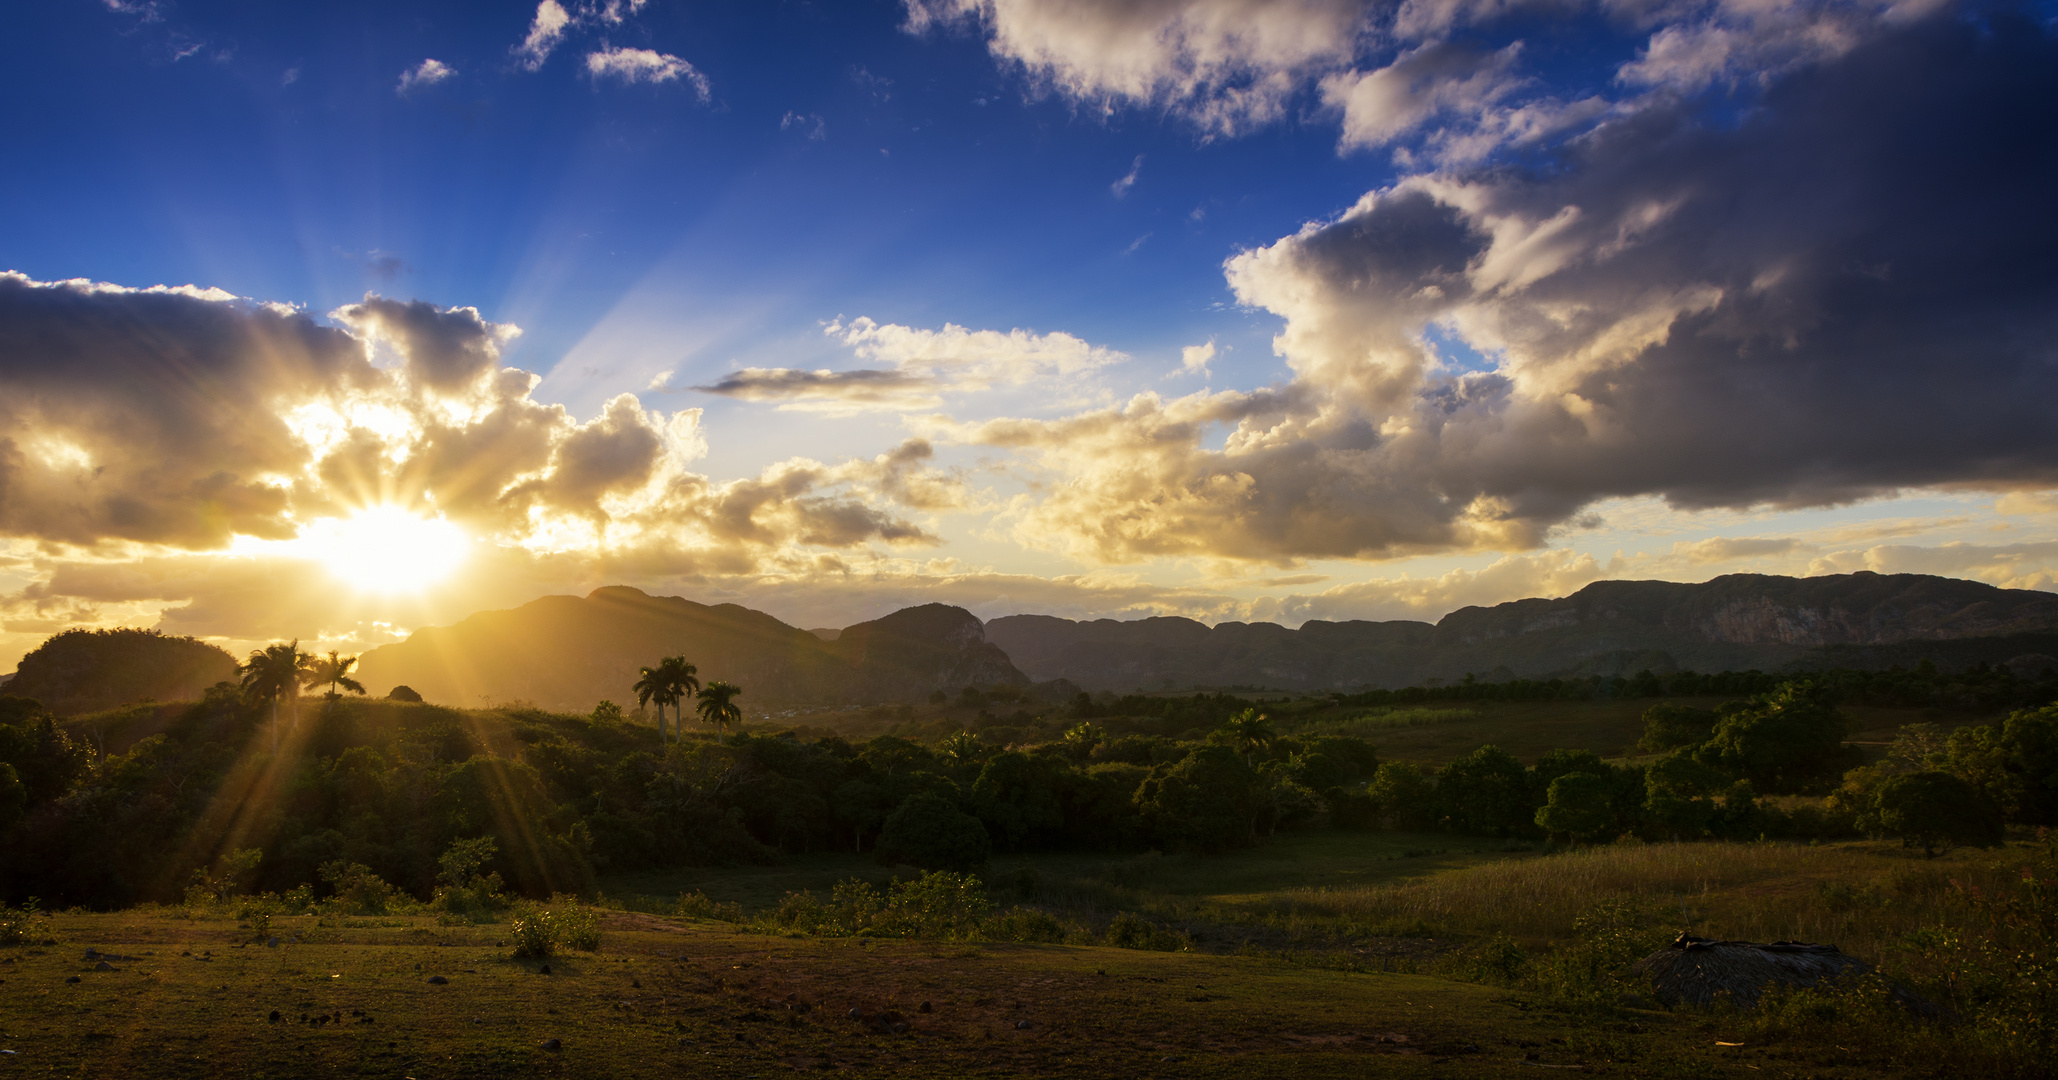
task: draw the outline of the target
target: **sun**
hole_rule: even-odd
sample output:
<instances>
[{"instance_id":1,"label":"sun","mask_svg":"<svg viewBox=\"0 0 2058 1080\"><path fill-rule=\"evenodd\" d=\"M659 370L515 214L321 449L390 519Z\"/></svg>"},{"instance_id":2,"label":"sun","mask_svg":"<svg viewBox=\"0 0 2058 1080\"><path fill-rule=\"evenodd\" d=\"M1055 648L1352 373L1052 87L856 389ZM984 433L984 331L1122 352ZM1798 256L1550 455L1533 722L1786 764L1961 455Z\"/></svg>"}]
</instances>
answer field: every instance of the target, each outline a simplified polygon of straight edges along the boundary
<instances>
[{"instance_id":1,"label":"sun","mask_svg":"<svg viewBox=\"0 0 2058 1080\"><path fill-rule=\"evenodd\" d=\"M471 541L462 530L444 519L424 517L392 505L364 509L344 518L321 519L310 524L294 544L340 580L363 591L389 593L419 591L448 577L467 559Z\"/></svg>"}]
</instances>

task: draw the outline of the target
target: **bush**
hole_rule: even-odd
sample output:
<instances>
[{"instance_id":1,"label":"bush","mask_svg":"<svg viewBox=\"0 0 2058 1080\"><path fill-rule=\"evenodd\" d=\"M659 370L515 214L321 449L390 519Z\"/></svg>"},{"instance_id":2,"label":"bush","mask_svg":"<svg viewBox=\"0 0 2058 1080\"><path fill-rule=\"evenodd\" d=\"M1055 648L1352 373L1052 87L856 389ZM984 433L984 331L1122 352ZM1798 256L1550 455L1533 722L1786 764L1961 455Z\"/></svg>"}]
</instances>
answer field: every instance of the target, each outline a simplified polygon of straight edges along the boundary
<instances>
[{"instance_id":1,"label":"bush","mask_svg":"<svg viewBox=\"0 0 2058 1080\"><path fill-rule=\"evenodd\" d=\"M689 893L682 892L673 906L673 914L683 917L737 923L745 921L740 904L732 902L715 902L698 891Z\"/></svg>"},{"instance_id":2,"label":"bush","mask_svg":"<svg viewBox=\"0 0 2058 1080\"><path fill-rule=\"evenodd\" d=\"M938 795L920 792L908 797L884 823L874 849L879 859L887 864L904 863L927 870L969 872L985 867L991 852L991 840L983 824Z\"/></svg>"},{"instance_id":3,"label":"bush","mask_svg":"<svg viewBox=\"0 0 2058 1080\"><path fill-rule=\"evenodd\" d=\"M439 859L438 887L432 905L452 917L447 922L469 922L486 921L506 906L503 880L497 872L482 874L481 870L497 853L497 843L490 837L456 840Z\"/></svg>"},{"instance_id":4,"label":"bush","mask_svg":"<svg viewBox=\"0 0 2058 1080\"><path fill-rule=\"evenodd\" d=\"M837 884L826 904L807 892L789 893L777 909L766 918L767 928L823 936L882 936L966 939L978 936L981 923L990 908L981 880L975 876L935 870L915 880L894 882L885 895L868 882L853 878Z\"/></svg>"},{"instance_id":5,"label":"bush","mask_svg":"<svg viewBox=\"0 0 2058 1080\"><path fill-rule=\"evenodd\" d=\"M1181 951L1189 945L1185 935L1145 919L1131 912L1116 914L1102 938L1109 945L1123 948L1153 951Z\"/></svg>"},{"instance_id":6,"label":"bush","mask_svg":"<svg viewBox=\"0 0 2058 1080\"><path fill-rule=\"evenodd\" d=\"M1037 909L1017 907L990 918L982 928L983 936L991 940L1026 943L1062 943L1072 936L1070 928L1048 912Z\"/></svg>"},{"instance_id":7,"label":"bush","mask_svg":"<svg viewBox=\"0 0 2058 1080\"><path fill-rule=\"evenodd\" d=\"M366 866L336 859L321 866L319 872L321 878L333 891L329 903L351 914L368 915L385 914L398 898L398 890Z\"/></svg>"},{"instance_id":8,"label":"bush","mask_svg":"<svg viewBox=\"0 0 2058 1080\"><path fill-rule=\"evenodd\" d=\"M540 958L553 955L565 948L590 952L599 950L601 938L597 913L580 905L572 897L557 897L549 907L525 903L517 907L515 916L510 922L510 934L515 956L523 958Z\"/></svg>"},{"instance_id":9,"label":"bush","mask_svg":"<svg viewBox=\"0 0 2058 1080\"><path fill-rule=\"evenodd\" d=\"M35 899L31 898L22 907L13 907L0 902L0 945L23 944L31 939L34 919L41 914Z\"/></svg>"}]
</instances>

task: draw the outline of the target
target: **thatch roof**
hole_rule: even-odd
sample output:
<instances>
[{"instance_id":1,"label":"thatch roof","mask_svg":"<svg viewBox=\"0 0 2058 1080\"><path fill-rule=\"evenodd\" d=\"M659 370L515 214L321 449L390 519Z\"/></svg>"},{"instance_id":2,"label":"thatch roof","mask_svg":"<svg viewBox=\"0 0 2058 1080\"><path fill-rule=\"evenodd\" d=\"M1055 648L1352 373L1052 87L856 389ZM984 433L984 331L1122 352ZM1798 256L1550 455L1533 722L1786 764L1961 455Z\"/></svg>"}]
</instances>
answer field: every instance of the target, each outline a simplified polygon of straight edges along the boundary
<instances>
[{"instance_id":1,"label":"thatch roof","mask_svg":"<svg viewBox=\"0 0 2058 1080\"><path fill-rule=\"evenodd\" d=\"M1705 1007L1724 995L1739 1008L1755 1008L1766 988L1778 986L1798 988L1814 987L1825 980L1871 971L1870 965L1844 954L1834 946L1788 941L1767 944L1707 940L1682 933L1673 944L1633 964L1632 969L1650 980L1653 994L1671 1008L1685 1003Z\"/></svg>"}]
</instances>

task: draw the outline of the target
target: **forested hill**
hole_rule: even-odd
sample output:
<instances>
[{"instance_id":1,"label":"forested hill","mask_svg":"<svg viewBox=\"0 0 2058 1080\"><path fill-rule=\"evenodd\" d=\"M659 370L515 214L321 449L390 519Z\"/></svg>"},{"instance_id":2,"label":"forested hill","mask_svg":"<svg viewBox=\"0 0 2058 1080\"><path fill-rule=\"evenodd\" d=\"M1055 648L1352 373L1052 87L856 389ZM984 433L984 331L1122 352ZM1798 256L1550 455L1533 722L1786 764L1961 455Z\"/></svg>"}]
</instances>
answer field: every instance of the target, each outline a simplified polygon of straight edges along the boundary
<instances>
[{"instance_id":1,"label":"forested hill","mask_svg":"<svg viewBox=\"0 0 2058 1080\"><path fill-rule=\"evenodd\" d=\"M965 610L938 604L906 609L847 629L833 642L737 604L706 605L618 586L599 589L585 597L548 596L511 610L479 612L449 627L420 629L406 641L372 650L362 658L358 676L375 695L405 684L431 701L466 707L522 699L547 708L587 711L601 698L632 706L638 669L665 656L682 655L697 666L701 680L726 680L744 686L746 704L903 700L970 685L1028 684L1002 651L985 641L979 621Z\"/></svg>"},{"instance_id":2,"label":"forested hill","mask_svg":"<svg viewBox=\"0 0 2058 1080\"><path fill-rule=\"evenodd\" d=\"M2058 628L2058 595L1941 577L1860 573L1806 578L1733 574L1695 585L1656 581L1604 581L1560 599L1531 599L1455 611L1438 622L1308 622L1296 631L1270 623L1223 623L1212 628L1185 618L1081 621L1025 614L987 622L985 635L1035 680L1064 678L1090 689L1243 685L1310 690L1412 685L1433 679L1501 679L1682 669L1706 671L1851 666L1907 661L1906 642L1954 642L1947 652L1965 662L2048 662Z\"/></svg>"}]
</instances>

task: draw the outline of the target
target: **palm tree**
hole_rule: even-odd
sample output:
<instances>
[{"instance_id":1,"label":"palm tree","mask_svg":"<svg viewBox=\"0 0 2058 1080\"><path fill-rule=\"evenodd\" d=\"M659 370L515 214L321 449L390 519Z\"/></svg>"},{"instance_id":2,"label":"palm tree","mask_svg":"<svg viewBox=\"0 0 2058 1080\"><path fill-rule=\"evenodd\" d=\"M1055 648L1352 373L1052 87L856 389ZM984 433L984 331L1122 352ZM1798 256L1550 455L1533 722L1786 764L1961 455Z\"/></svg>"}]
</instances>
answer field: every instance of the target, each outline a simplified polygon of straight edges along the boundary
<instances>
[{"instance_id":1,"label":"palm tree","mask_svg":"<svg viewBox=\"0 0 2058 1080\"><path fill-rule=\"evenodd\" d=\"M673 736L675 742L683 738L683 718L679 703L684 699L693 697L701 688L701 683L697 676L697 668L682 656L665 658L658 664L658 670L665 680L674 709L675 721Z\"/></svg>"},{"instance_id":2,"label":"palm tree","mask_svg":"<svg viewBox=\"0 0 2058 1080\"><path fill-rule=\"evenodd\" d=\"M259 704L269 702L272 714L274 750L279 746L279 706L282 699L293 704L296 723L298 694L304 673L314 658L298 649L295 638L290 644L274 644L252 652L241 668L241 684L246 700Z\"/></svg>"},{"instance_id":3,"label":"palm tree","mask_svg":"<svg viewBox=\"0 0 2058 1080\"><path fill-rule=\"evenodd\" d=\"M1273 735L1269 718L1253 709L1247 709L1225 723L1225 730L1233 743L1248 761L1254 751L1271 746Z\"/></svg>"},{"instance_id":4,"label":"palm tree","mask_svg":"<svg viewBox=\"0 0 2058 1080\"><path fill-rule=\"evenodd\" d=\"M698 692L697 711L704 722L716 727L719 745L726 727L740 723L743 717L740 708L733 703L733 699L742 692L740 687L723 681L712 681Z\"/></svg>"},{"instance_id":5,"label":"palm tree","mask_svg":"<svg viewBox=\"0 0 2058 1080\"><path fill-rule=\"evenodd\" d=\"M337 651L332 650L324 657L311 657L301 674L302 685L309 688L326 685L330 688L325 696L332 700L340 697L340 690L346 690L363 696L367 691L362 684L349 676L349 672L356 666L360 658L356 656L340 657Z\"/></svg>"},{"instance_id":6,"label":"palm tree","mask_svg":"<svg viewBox=\"0 0 2058 1080\"><path fill-rule=\"evenodd\" d=\"M938 751L958 765L966 765L977 761L983 754L985 747L977 735L969 731L960 731L943 740L938 747Z\"/></svg>"},{"instance_id":7,"label":"palm tree","mask_svg":"<svg viewBox=\"0 0 2058 1080\"><path fill-rule=\"evenodd\" d=\"M639 669L640 678L632 688L636 693L639 707L646 706L654 700L658 703L657 725L661 746L665 741L664 709L667 703L676 703L678 699L676 692L671 690L667 677L662 671L662 661L658 667L643 667Z\"/></svg>"}]
</instances>

